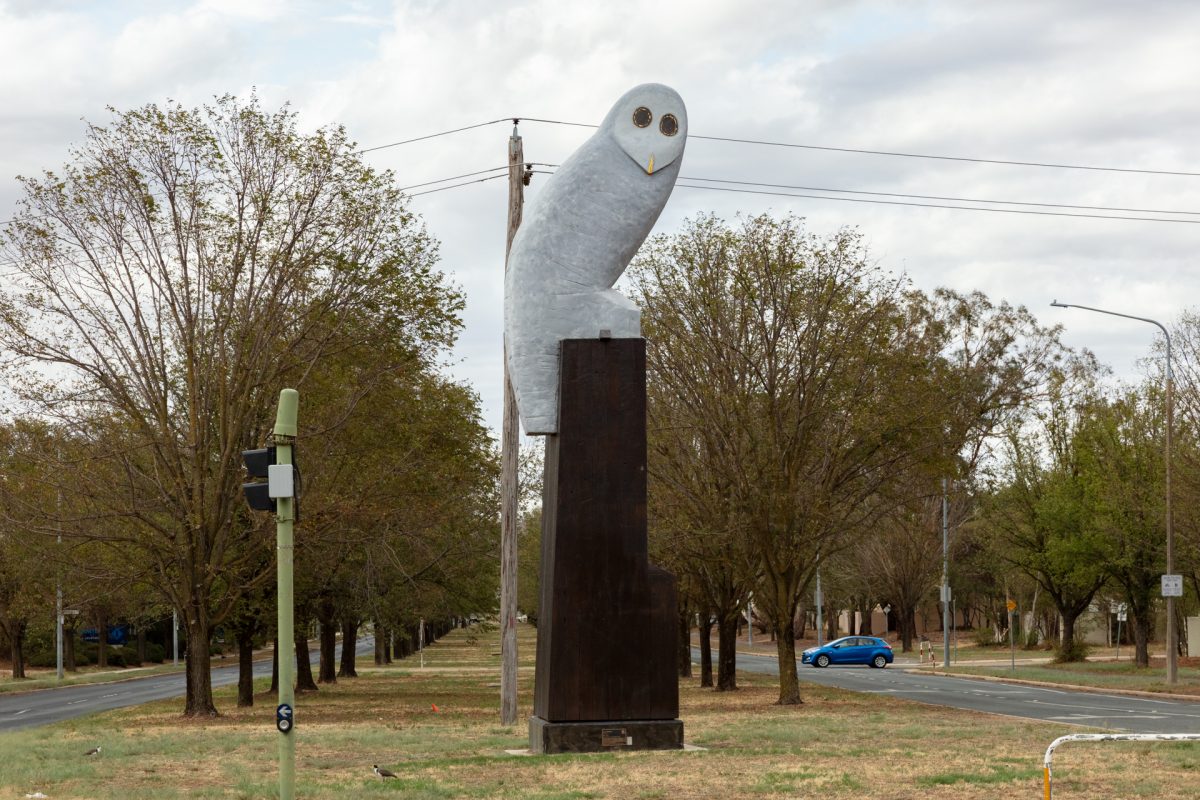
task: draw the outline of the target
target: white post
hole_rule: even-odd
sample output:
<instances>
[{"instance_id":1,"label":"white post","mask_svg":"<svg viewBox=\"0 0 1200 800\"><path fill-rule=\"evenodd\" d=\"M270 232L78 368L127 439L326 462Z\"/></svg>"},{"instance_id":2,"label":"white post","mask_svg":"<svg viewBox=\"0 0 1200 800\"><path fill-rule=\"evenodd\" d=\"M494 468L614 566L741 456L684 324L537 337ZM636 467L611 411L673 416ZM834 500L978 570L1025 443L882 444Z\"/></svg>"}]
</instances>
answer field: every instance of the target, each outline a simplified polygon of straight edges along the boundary
<instances>
[{"instance_id":1,"label":"white post","mask_svg":"<svg viewBox=\"0 0 1200 800\"><path fill-rule=\"evenodd\" d=\"M62 603L62 589L60 583L56 590L56 676L59 681L64 680L64 648L63 627L64 623Z\"/></svg>"},{"instance_id":2,"label":"white post","mask_svg":"<svg viewBox=\"0 0 1200 800\"><path fill-rule=\"evenodd\" d=\"M419 643L418 643L420 654L420 667L424 668L424 655L425 637L424 622L423 618L420 618L419 623Z\"/></svg>"},{"instance_id":3,"label":"white post","mask_svg":"<svg viewBox=\"0 0 1200 800\"><path fill-rule=\"evenodd\" d=\"M64 635L63 627L64 623L63 610L63 598L61 576L61 568L60 566L56 584L56 676L58 681L62 681L64 677ZM61 532L57 537L57 542L61 546Z\"/></svg>"},{"instance_id":4,"label":"white post","mask_svg":"<svg viewBox=\"0 0 1200 800\"><path fill-rule=\"evenodd\" d=\"M943 669L950 666L951 645L949 631L951 610L950 603L950 589L948 579L948 499L947 495L948 483L947 479L942 477L942 527L943 549L943 563L941 595L943 619Z\"/></svg>"},{"instance_id":5,"label":"white post","mask_svg":"<svg viewBox=\"0 0 1200 800\"><path fill-rule=\"evenodd\" d=\"M745 615L748 627L748 646L753 647L753 607L752 598L748 600Z\"/></svg>"},{"instance_id":6,"label":"white post","mask_svg":"<svg viewBox=\"0 0 1200 800\"><path fill-rule=\"evenodd\" d=\"M817 647L823 646L823 596L821 588L821 582L819 568L816 573L816 586L814 598L816 606Z\"/></svg>"},{"instance_id":7,"label":"white post","mask_svg":"<svg viewBox=\"0 0 1200 800\"><path fill-rule=\"evenodd\" d=\"M178 626L178 611L173 609L172 643L173 645L173 665L177 666L179 662Z\"/></svg>"},{"instance_id":8,"label":"white post","mask_svg":"<svg viewBox=\"0 0 1200 800\"><path fill-rule=\"evenodd\" d=\"M63 645L63 620L62 585L61 574L62 568L60 563L56 570L56 677L58 681L64 680ZM56 557L61 558L61 550L62 538L61 534L62 518L62 491L60 486L57 495L57 508L60 519L56 522L59 528L56 538L57 544ZM61 457L61 450L58 451Z\"/></svg>"}]
</instances>

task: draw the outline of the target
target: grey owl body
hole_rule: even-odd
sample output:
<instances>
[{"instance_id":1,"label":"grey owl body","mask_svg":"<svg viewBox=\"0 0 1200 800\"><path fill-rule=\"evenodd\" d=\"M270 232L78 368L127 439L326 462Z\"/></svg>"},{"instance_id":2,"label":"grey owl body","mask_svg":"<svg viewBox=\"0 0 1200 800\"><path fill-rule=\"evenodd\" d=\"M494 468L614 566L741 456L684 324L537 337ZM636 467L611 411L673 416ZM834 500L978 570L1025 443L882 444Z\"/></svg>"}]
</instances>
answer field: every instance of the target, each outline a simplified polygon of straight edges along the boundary
<instances>
[{"instance_id":1,"label":"grey owl body","mask_svg":"<svg viewBox=\"0 0 1200 800\"><path fill-rule=\"evenodd\" d=\"M527 434L549 434L557 432L557 400L560 341L570 338L595 338L605 329L615 338L640 336L640 310L632 301L612 289L657 220L670 195L679 172L686 135L686 114L680 95L660 84L644 84L629 91L616 103L596 132L560 166L528 208L511 248L505 282L505 340L509 370L522 422Z\"/></svg>"}]
</instances>

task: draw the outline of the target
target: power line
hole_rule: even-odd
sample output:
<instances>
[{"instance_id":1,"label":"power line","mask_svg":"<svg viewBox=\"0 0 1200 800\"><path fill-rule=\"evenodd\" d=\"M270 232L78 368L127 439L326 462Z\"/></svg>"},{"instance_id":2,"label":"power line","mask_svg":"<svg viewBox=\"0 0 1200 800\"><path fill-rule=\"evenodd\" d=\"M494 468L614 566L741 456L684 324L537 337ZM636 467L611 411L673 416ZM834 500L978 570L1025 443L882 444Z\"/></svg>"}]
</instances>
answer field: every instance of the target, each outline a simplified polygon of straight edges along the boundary
<instances>
[{"instance_id":1,"label":"power line","mask_svg":"<svg viewBox=\"0 0 1200 800\"><path fill-rule=\"evenodd\" d=\"M1038 162L913 153L812 145L725 137L694 135L689 134L688 138L789 148L922 159L988 164L1076 170L1176 176L1200 177L1200 172L1194 172L1114 167L1047 162Z\"/></svg>"},{"instance_id":2,"label":"power line","mask_svg":"<svg viewBox=\"0 0 1200 800\"><path fill-rule=\"evenodd\" d=\"M474 180L419 192L409 194L409 197L414 197L475 184L484 182L498 178L507 177L506 172Z\"/></svg>"},{"instance_id":3,"label":"power line","mask_svg":"<svg viewBox=\"0 0 1200 800\"><path fill-rule=\"evenodd\" d=\"M1195 211L1078 205L1030 201L1016 201L916 194L788 185L686 176L680 175L680 180L693 180L714 183L731 184L806 191L857 194L873 196L898 197L927 200L1031 206L1037 207L1153 214L1200 215L1200 211Z\"/></svg>"},{"instance_id":4,"label":"power line","mask_svg":"<svg viewBox=\"0 0 1200 800\"><path fill-rule=\"evenodd\" d=\"M359 153L366 153L430 139L474 129L512 120L512 117L506 117L472 125L412 138L388 144L358 150Z\"/></svg>"},{"instance_id":5,"label":"power line","mask_svg":"<svg viewBox=\"0 0 1200 800\"><path fill-rule=\"evenodd\" d=\"M1081 205L1028 201L1019 201L931 195L863 190L857 190L770 183L680 175L677 179L716 183L782 189L876 196L972 203L1006 205L1031 206L1042 208L1058 208L1093 211L1114 211L1147 214L1171 214L1200 216L1200 211L1192 211L1169 209L1154 209ZM535 165L556 168L561 165L539 162L530 162Z\"/></svg>"},{"instance_id":6,"label":"power line","mask_svg":"<svg viewBox=\"0 0 1200 800\"><path fill-rule=\"evenodd\" d=\"M1022 209L1005 209L902 201L806 194L755 189L739 189L723 186L715 186L698 184L676 183L677 187L737 193L861 203L984 212L1044 216L1131 221L1141 221L1167 223L1200 224L1200 219L1186 219L1076 213ZM533 170L536 174L554 174L545 170ZM697 177L689 180L705 180Z\"/></svg>"},{"instance_id":7,"label":"power line","mask_svg":"<svg viewBox=\"0 0 1200 800\"><path fill-rule=\"evenodd\" d=\"M406 191L409 189L432 185L488 173L508 169L508 165L504 165L499 167L477 171L449 177L442 179L415 184L400 188L400 191ZM502 176L493 176L497 178Z\"/></svg>"},{"instance_id":8,"label":"power line","mask_svg":"<svg viewBox=\"0 0 1200 800\"><path fill-rule=\"evenodd\" d=\"M1200 177L1200 172L1178 171L1085 165L1061 163L1008 160L905 152L804 144L732 137L710 136L689 133L687 138L732 143L823 151L961 162L1062 169L1175 176ZM597 125L531 117L518 117L524 121L580 127L597 128Z\"/></svg>"},{"instance_id":9,"label":"power line","mask_svg":"<svg viewBox=\"0 0 1200 800\"><path fill-rule=\"evenodd\" d=\"M739 189L706 185L677 183L676 186L717 191L839 201L889 205L999 213L1079 218L1190 224L1200 224L1200 219L1185 219L1094 214L1016 209L989 208L974 206L961 206L945 204L920 203L822 195L814 195L747 189Z\"/></svg>"}]
</instances>

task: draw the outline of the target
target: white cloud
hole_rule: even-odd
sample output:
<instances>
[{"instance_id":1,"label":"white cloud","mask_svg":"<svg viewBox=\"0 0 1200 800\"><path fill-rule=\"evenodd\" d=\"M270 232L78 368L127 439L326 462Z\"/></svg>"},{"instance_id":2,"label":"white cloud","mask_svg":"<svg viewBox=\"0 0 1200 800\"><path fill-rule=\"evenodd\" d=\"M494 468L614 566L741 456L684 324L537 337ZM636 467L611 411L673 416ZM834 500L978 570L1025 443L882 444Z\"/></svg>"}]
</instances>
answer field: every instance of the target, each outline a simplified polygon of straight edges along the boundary
<instances>
[{"instance_id":1,"label":"white cloud","mask_svg":"<svg viewBox=\"0 0 1200 800\"><path fill-rule=\"evenodd\" d=\"M597 123L617 96L636 83L655 79L675 86L687 100L692 133L837 146L1032 161L1200 171L1200 118L1191 87L1200 68L1200 7L1184 2L1088 2L1086 14L1035 0L990 4L950 2L654 2L567 3L545 0L321 4L217 0L165 3L131 2L103 10L80 4L0 3L0 178L57 165L81 134L80 117L103 120L106 103L123 108L173 97L190 103L257 85L267 102L293 101L308 125L342 122L366 147L515 114ZM1198 226L997 214L772 197L680 188L658 226L669 232L685 217L707 209L723 214L796 211L817 231L857 224L884 266L906 270L924 289L945 284L1028 305L1045 320L1066 323L1070 343L1089 346L1127 375L1147 352L1153 331L1116 326L1109 320L1047 307L1054 298L1171 319L1200 295L1200 271L1194 268ZM1043 169L739 145L692 139L683 174L809 186L1068 204L1200 211L1200 178ZM442 245L443 266L467 289L468 305L456 372L480 389L493 425L499 417L499 342L505 187L500 180L413 199ZM395 170L402 186L503 164L508 126L501 124L369 154L372 163ZM558 163L589 134L586 129L526 122L521 127L529 160ZM0 181L0 220L8 216L17 195L13 184ZM535 195L546 178L537 175L529 195Z\"/></svg>"}]
</instances>

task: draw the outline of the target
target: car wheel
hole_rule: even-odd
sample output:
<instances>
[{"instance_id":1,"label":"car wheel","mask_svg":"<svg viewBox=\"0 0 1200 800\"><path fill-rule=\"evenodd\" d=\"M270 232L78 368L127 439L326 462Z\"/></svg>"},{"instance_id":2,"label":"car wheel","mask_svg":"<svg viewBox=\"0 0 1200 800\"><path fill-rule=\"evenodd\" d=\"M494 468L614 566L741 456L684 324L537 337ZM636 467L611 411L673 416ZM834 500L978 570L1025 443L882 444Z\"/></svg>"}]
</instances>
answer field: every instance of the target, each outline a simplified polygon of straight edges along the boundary
<instances>
[{"instance_id":1,"label":"car wheel","mask_svg":"<svg viewBox=\"0 0 1200 800\"><path fill-rule=\"evenodd\" d=\"M815 666L822 668L827 667L831 663L828 654L821 654L816 657L814 662Z\"/></svg>"},{"instance_id":2,"label":"car wheel","mask_svg":"<svg viewBox=\"0 0 1200 800\"><path fill-rule=\"evenodd\" d=\"M873 659L871 663L872 667L880 669L885 668L887 664L886 658L881 654L877 654Z\"/></svg>"}]
</instances>

